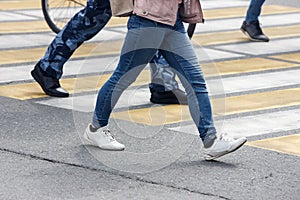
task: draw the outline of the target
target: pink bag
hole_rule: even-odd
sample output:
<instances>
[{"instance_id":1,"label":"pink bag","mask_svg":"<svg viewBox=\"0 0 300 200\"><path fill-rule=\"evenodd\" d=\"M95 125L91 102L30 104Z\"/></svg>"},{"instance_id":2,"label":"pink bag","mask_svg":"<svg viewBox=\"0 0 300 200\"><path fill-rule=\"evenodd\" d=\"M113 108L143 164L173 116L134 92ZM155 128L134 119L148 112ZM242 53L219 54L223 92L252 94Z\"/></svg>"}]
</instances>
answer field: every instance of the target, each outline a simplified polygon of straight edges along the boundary
<instances>
[{"instance_id":1,"label":"pink bag","mask_svg":"<svg viewBox=\"0 0 300 200\"><path fill-rule=\"evenodd\" d=\"M195 24L193 23L204 23L203 13L202 10L200 0L181 0L183 1L183 5L180 9L180 15L182 19L183 22Z\"/></svg>"}]
</instances>

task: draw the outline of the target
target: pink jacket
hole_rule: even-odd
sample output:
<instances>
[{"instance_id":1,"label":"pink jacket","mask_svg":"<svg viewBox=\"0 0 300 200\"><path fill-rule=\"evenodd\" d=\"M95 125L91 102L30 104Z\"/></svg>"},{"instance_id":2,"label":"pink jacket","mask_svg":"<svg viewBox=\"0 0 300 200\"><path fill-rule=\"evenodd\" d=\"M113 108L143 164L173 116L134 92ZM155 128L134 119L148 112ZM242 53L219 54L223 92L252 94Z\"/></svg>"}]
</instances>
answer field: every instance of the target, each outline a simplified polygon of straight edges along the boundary
<instances>
[{"instance_id":1,"label":"pink jacket","mask_svg":"<svg viewBox=\"0 0 300 200\"><path fill-rule=\"evenodd\" d=\"M134 0L134 6L133 13L134 13L139 16L158 22L169 25L174 26L176 21L178 9L178 5L183 1L181 0Z\"/></svg>"}]
</instances>

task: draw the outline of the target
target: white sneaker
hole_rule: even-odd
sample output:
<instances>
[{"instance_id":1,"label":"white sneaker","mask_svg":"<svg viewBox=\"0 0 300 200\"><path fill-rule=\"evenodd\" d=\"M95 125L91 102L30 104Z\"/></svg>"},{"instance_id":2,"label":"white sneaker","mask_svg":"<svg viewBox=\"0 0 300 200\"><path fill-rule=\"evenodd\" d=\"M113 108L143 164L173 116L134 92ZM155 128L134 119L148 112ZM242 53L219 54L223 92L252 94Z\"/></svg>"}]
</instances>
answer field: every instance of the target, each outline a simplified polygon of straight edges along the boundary
<instances>
[{"instance_id":1,"label":"white sneaker","mask_svg":"<svg viewBox=\"0 0 300 200\"><path fill-rule=\"evenodd\" d=\"M84 134L84 138L88 141L94 145L98 146L100 149L107 150L121 151L125 149L125 146L117 141L116 140L111 134L110 131L106 126L99 129L95 132L93 132L90 130L91 124L89 124Z\"/></svg>"},{"instance_id":2,"label":"white sneaker","mask_svg":"<svg viewBox=\"0 0 300 200\"><path fill-rule=\"evenodd\" d=\"M211 160L215 159L232 152L236 150L242 146L247 140L247 138L245 137L240 138L236 139L231 138L227 138L223 136L221 136L217 138L212 146L208 148L204 149L204 159L207 160Z\"/></svg>"}]
</instances>

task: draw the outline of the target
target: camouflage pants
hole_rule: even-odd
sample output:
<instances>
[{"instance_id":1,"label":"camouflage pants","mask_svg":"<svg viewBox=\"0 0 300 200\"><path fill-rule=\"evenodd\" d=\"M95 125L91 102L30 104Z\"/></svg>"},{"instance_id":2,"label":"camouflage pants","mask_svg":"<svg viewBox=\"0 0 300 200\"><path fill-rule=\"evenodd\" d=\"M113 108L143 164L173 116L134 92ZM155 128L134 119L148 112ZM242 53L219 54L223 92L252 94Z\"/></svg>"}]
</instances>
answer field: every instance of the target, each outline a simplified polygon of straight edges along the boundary
<instances>
[{"instance_id":1,"label":"camouflage pants","mask_svg":"<svg viewBox=\"0 0 300 200\"><path fill-rule=\"evenodd\" d=\"M58 79L60 79L62 75L63 66L67 60L71 57L74 52L83 42L88 40L95 36L100 31L101 31L110 19L111 15L109 0L88 0L86 7L76 14L66 25L61 32L59 32L49 46L44 56L40 61L40 66L48 75ZM175 79L175 74L162 56L158 52L150 64L151 68L151 84L149 84L150 90L159 92L168 91L175 89L178 89L178 84Z\"/></svg>"}]
</instances>

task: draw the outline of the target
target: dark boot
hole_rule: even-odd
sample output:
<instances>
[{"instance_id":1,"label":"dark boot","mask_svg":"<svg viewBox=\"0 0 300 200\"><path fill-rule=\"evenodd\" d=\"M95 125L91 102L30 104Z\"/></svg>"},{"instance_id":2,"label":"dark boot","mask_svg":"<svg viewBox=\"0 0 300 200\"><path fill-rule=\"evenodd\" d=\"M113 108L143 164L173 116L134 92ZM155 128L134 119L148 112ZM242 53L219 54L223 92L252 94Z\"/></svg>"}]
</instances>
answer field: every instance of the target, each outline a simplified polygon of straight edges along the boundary
<instances>
[{"instance_id":1,"label":"dark boot","mask_svg":"<svg viewBox=\"0 0 300 200\"><path fill-rule=\"evenodd\" d=\"M45 71L44 73L41 68L39 63L37 63L34 68L31 72L32 77L37 81L45 93L50 96L59 97L68 97L69 95L69 93L62 88L61 87L58 79L45 75Z\"/></svg>"},{"instance_id":2,"label":"dark boot","mask_svg":"<svg viewBox=\"0 0 300 200\"><path fill-rule=\"evenodd\" d=\"M179 104L186 105L187 103L187 97L184 91L183 91L179 89L174 89L176 90L161 92L151 91L151 96L150 100L152 103L159 104Z\"/></svg>"},{"instance_id":3,"label":"dark boot","mask_svg":"<svg viewBox=\"0 0 300 200\"><path fill-rule=\"evenodd\" d=\"M264 42L268 42L269 40L269 39L263 32L260 26L259 21L255 21L248 23L245 21L244 21L240 29L250 40L255 41Z\"/></svg>"}]
</instances>

